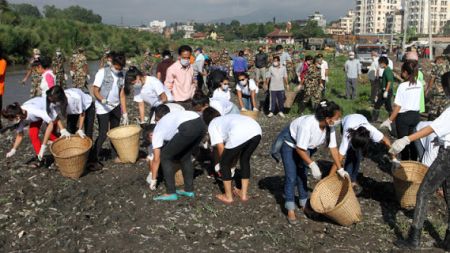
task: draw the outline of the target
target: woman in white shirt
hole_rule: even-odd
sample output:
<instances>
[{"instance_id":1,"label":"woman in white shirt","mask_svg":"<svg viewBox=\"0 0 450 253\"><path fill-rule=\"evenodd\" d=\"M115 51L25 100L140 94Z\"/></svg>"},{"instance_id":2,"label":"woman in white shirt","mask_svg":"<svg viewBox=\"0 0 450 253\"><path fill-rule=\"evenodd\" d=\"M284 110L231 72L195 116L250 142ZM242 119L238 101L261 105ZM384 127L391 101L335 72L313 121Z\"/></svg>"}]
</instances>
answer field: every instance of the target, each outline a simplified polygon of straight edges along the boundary
<instances>
[{"instance_id":1,"label":"woman in white shirt","mask_svg":"<svg viewBox=\"0 0 450 253\"><path fill-rule=\"evenodd\" d=\"M238 78L239 83L236 86L237 95L239 106L240 106L242 111L252 110L254 111L258 111L257 105L256 102L256 96L258 92L258 87L253 79L250 79L248 74L246 73L239 73Z\"/></svg>"},{"instance_id":2,"label":"woman in white shirt","mask_svg":"<svg viewBox=\"0 0 450 253\"><path fill-rule=\"evenodd\" d=\"M221 116L219 112L213 108L209 107L203 111L203 119L208 126L208 131L211 143L215 150L217 159L216 163L220 170L224 186L225 193L217 195L216 198L223 203L228 204L233 203L233 193L244 202L249 200L248 194L248 190L250 175L250 160L252 155L258 146L261 139L262 131L258 123L254 120L248 117L237 114L232 114ZM241 189L236 188L232 191L232 168L237 159L239 158L241 175Z\"/></svg>"},{"instance_id":3,"label":"woman in white shirt","mask_svg":"<svg viewBox=\"0 0 450 253\"><path fill-rule=\"evenodd\" d=\"M297 220L295 212L295 186L299 193L299 204L303 211L307 214L311 213L310 207L306 205L309 196L307 185L307 170L310 169L313 176L317 180L321 179L322 174L318 165L312 160L312 156L320 145L327 143L334 161L337 168L341 168L336 139L335 126L340 125L341 111L339 106L333 102L324 100L319 103L316 110L315 115L308 115L302 116L296 119L278 135L276 142L283 141L277 151L281 153L281 158L283 162L285 173L285 183L284 187L285 203L285 207L288 211L287 219L290 224L296 224ZM348 175L342 168L338 174L344 177Z\"/></svg>"},{"instance_id":4,"label":"woman in white shirt","mask_svg":"<svg viewBox=\"0 0 450 253\"><path fill-rule=\"evenodd\" d=\"M195 94L192 100L192 104L193 110L202 113L206 108L211 107L217 110L220 114L222 116L230 114L240 114L240 112L236 105L231 102L228 100L221 98L210 98L207 96L201 93L196 93L198 94Z\"/></svg>"},{"instance_id":5,"label":"woman in white shirt","mask_svg":"<svg viewBox=\"0 0 450 253\"><path fill-rule=\"evenodd\" d=\"M217 98L224 99L229 101L231 98L231 94L229 86L229 78L224 74L221 76L220 76L218 80L214 80L214 82L218 81L218 87L214 87L214 90L212 98Z\"/></svg>"},{"instance_id":6,"label":"woman in white shirt","mask_svg":"<svg viewBox=\"0 0 450 253\"><path fill-rule=\"evenodd\" d=\"M415 128L420 121L420 103L423 90L423 85L418 79L417 81L418 66L417 62L406 61L403 65L401 71L402 71L401 75L407 81L399 85L395 99L393 111L390 117L382 123L380 127L386 127L391 130L391 125L395 120L397 132L397 137L400 138L407 136L415 132ZM401 160L412 160L416 161L418 157L417 150L415 145L409 145L406 149L401 152Z\"/></svg>"},{"instance_id":7,"label":"woman in white shirt","mask_svg":"<svg viewBox=\"0 0 450 253\"><path fill-rule=\"evenodd\" d=\"M12 148L6 155L7 158L14 156L23 139L24 128L29 124L29 136L37 158L35 163L32 164L33 167L41 167L44 165L43 161L44 155L47 149L47 144L49 140L54 141L57 139L56 127L54 127L55 122L48 114L46 110L46 102L44 97L35 97L25 102L21 107L19 103L15 103L7 106L2 112L2 116L13 123L17 124L16 133L16 138ZM44 121L47 125L42 142L39 137L40 128Z\"/></svg>"},{"instance_id":8,"label":"woman in white shirt","mask_svg":"<svg viewBox=\"0 0 450 253\"><path fill-rule=\"evenodd\" d=\"M441 115L428 126L413 134L402 138L394 142L390 151L391 153L396 154L400 153L410 143L426 137L432 134L436 134L439 139L438 144L440 148L438 155L428 170L422 182L417 195L413 222L410 228L408 236L406 240L400 240L395 243L400 248L416 249L420 248L421 238L421 234L425 218L430 197L444 182L445 193L445 198L447 205L447 216L450 217L450 168L450 107L448 107ZM450 99L450 71L442 76L442 85L447 99ZM450 228L447 226L446 234L442 246L446 251L450 251Z\"/></svg>"},{"instance_id":9,"label":"woman in white shirt","mask_svg":"<svg viewBox=\"0 0 450 253\"><path fill-rule=\"evenodd\" d=\"M55 86L47 91L47 112L51 115L59 114L60 118L67 119L67 130L66 129L61 121L58 121L58 127L64 132L68 131L71 134L77 134L83 138L88 137L92 139L95 117L95 104L91 95L85 93L80 89L74 88L63 90L62 86Z\"/></svg>"}]
</instances>

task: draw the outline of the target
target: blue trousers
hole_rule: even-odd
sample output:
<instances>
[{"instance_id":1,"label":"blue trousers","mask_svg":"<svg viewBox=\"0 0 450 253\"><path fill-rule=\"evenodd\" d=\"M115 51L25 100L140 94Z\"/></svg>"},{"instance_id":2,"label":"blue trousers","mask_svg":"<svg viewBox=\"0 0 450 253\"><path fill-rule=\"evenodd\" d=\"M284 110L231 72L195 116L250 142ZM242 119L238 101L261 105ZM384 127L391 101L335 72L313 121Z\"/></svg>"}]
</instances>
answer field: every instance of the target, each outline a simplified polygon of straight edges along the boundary
<instances>
[{"instance_id":1,"label":"blue trousers","mask_svg":"<svg viewBox=\"0 0 450 253\"><path fill-rule=\"evenodd\" d=\"M356 182L357 177L359 172L360 166L361 161L363 156L362 155L361 151L357 151L350 147L349 147L347 151L344 167L345 171L347 171L349 174L352 182Z\"/></svg>"},{"instance_id":2,"label":"blue trousers","mask_svg":"<svg viewBox=\"0 0 450 253\"><path fill-rule=\"evenodd\" d=\"M244 106L247 110L253 110L252 99L251 101L251 96L243 95L242 94L242 99Z\"/></svg>"},{"instance_id":3,"label":"blue trousers","mask_svg":"<svg viewBox=\"0 0 450 253\"><path fill-rule=\"evenodd\" d=\"M270 99L271 103L270 108L270 112L274 113L279 112L283 112L284 110L285 95L285 91L270 91Z\"/></svg>"}]
</instances>

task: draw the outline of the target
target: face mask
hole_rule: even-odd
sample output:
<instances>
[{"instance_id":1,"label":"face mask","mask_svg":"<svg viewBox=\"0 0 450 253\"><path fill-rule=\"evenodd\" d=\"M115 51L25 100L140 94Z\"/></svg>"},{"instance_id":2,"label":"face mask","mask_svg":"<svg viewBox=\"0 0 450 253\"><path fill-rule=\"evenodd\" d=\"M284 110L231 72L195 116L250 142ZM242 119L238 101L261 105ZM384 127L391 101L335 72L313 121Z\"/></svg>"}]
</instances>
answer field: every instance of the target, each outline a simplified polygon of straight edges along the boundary
<instances>
[{"instance_id":1,"label":"face mask","mask_svg":"<svg viewBox=\"0 0 450 253\"><path fill-rule=\"evenodd\" d=\"M138 89L142 87L143 86L142 82L138 81L134 84L134 87Z\"/></svg>"},{"instance_id":2,"label":"face mask","mask_svg":"<svg viewBox=\"0 0 450 253\"><path fill-rule=\"evenodd\" d=\"M226 92L228 91L229 87L229 85L222 85L222 90Z\"/></svg>"},{"instance_id":3,"label":"face mask","mask_svg":"<svg viewBox=\"0 0 450 253\"><path fill-rule=\"evenodd\" d=\"M190 61L187 59L181 59L180 62L183 67L188 67L190 65Z\"/></svg>"},{"instance_id":4,"label":"face mask","mask_svg":"<svg viewBox=\"0 0 450 253\"><path fill-rule=\"evenodd\" d=\"M335 127L340 125L342 121L343 120L339 119L335 121L334 120L333 124L329 124L330 127Z\"/></svg>"},{"instance_id":5,"label":"face mask","mask_svg":"<svg viewBox=\"0 0 450 253\"><path fill-rule=\"evenodd\" d=\"M355 57L353 56L349 56L349 59L353 60Z\"/></svg>"},{"instance_id":6,"label":"face mask","mask_svg":"<svg viewBox=\"0 0 450 253\"><path fill-rule=\"evenodd\" d=\"M248 85L247 84L247 80L242 80L244 81L240 81L240 84L244 86Z\"/></svg>"},{"instance_id":7,"label":"face mask","mask_svg":"<svg viewBox=\"0 0 450 253\"><path fill-rule=\"evenodd\" d=\"M111 67L111 71L115 74L117 75L121 72L114 67Z\"/></svg>"},{"instance_id":8,"label":"face mask","mask_svg":"<svg viewBox=\"0 0 450 253\"><path fill-rule=\"evenodd\" d=\"M278 62L274 62L273 65L275 67L277 67L281 64Z\"/></svg>"},{"instance_id":9,"label":"face mask","mask_svg":"<svg viewBox=\"0 0 450 253\"><path fill-rule=\"evenodd\" d=\"M107 61L107 65L110 66L112 66L112 61Z\"/></svg>"}]
</instances>

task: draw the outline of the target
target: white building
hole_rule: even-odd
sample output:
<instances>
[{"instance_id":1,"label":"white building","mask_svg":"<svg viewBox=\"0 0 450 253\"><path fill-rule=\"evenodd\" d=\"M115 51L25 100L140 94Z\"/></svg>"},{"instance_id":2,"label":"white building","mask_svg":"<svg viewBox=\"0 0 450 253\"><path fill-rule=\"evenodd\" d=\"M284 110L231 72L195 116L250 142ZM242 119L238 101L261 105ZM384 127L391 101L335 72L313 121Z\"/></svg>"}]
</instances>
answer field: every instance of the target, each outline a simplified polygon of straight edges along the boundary
<instances>
[{"instance_id":1,"label":"white building","mask_svg":"<svg viewBox=\"0 0 450 253\"><path fill-rule=\"evenodd\" d=\"M323 14L320 14L320 12L315 12L314 14L308 17L309 20L313 20L317 22L318 26L323 27L321 28L325 29L327 23L325 18Z\"/></svg>"},{"instance_id":2,"label":"white building","mask_svg":"<svg viewBox=\"0 0 450 253\"><path fill-rule=\"evenodd\" d=\"M403 29L403 10L396 10L398 11L387 13L386 16L386 24L385 33L388 34L398 34L402 33Z\"/></svg>"},{"instance_id":3,"label":"white building","mask_svg":"<svg viewBox=\"0 0 450 253\"><path fill-rule=\"evenodd\" d=\"M353 10L349 10L346 16L339 19L339 26L345 33L346 34L351 34L353 33L355 17L355 14Z\"/></svg>"},{"instance_id":4,"label":"white building","mask_svg":"<svg viewBox=\"0 0 450 253\"><path fill-rule=\"evenodd\" d=\"M192 35L195 33L194 26L190 24L181 24L183 25L178 25L176 28L177 31L184 31L185 33L184 38L187 39L192 38Z\"/></svg>"},{"instance_id":5,"label":"white building","mask_svg":"<svg viewBox=\"0 0 450 253\"><path fill-rule=\"evenodd\" d=\"M165 20L160 21L158 20L154 20L149 23L150 30L155 33L163 33L164 29L167 25Z\"/></svg>"},{"instance_id":6,"label":"white building","mask_svg":"<svg viewBox=\"0 0 450 253\"><path fill-rule=\"evenodd\" d=\"M355 19L354 30L356 34L376 34L385 32L386 24L386 14L399 10L401 6L401 0L356 0Z\"/></svg>"},{"instance_id":7,"label":"white building","mask_svg":"<svg viewBox=\"0 0 450 253\"><path fill-rule=\"evenodd\" d=\"M429 20L430 16L429 9L429 4L431 4L431 11L432 33L435 34L440 33L442 29L450 18L450 0L410 0L407 7L408 9L407 13L408 17L408 27L415 27L418 34L427 34L429 31Z\"/></svg>"}]
</instances>

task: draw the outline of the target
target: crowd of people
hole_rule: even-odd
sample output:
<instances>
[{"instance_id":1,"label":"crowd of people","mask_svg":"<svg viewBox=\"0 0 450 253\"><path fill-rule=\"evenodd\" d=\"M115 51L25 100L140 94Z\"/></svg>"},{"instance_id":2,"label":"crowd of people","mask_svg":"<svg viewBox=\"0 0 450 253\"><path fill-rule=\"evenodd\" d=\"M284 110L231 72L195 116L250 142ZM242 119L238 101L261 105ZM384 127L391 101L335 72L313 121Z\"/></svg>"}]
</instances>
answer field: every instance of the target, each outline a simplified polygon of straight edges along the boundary
<instances>
[{"instance_id":1,"label":"crowd of people","mask_svg":"<svg viewBox=\"0 0 450 253\"><path fill-rule=\"evenodd\" d=\"M186 44L178 48L176 60L167 49L160 55L161 61L154 65L148 58L139 66L130 65L123 54L107 50L91 83L83 47L75 51L70 64L71 88L66 87L68 78L64 69L64 57L58 48L53 59L42 55L37 48L23 82L32 79L31 99L22 104L16 103L7 106L0 114L16 127L16 139L6 157L11 158L17 153L27 128L36 157L32 164L36 168L44 166L48 144L58 138L67 138L75 134L83 138L95 139L87 166L92 172L103 168L101 151L109 130L130 123L127 96L133 93L133 101L139 112L138 122L144 129L143 140L148 147L148 175L146 179L151 190L155 190L160 182L164 182L167 193L154 197L154 201L174 201L181 197L195 198L193 156L201 148L210 156L212 173L223 182L224 192L216 195L216 199L225 204L232 204L236 198L244 202L249 201L249 186L251 175L251 158L260 143L263 133L258 121L239 113L243 111L265 111L267 117L285 117L285 91L298 91L299 115L284 128L273 142L270 153L277 162L281 160L285 171L284 194L287 219L290 224L298 224L295 210L298 205L307 216L314 213L309 204L308 171L317 181L330 174L350 178L356 194L362 191L357 178L361 162L371 143L383 143L389 150L394 170L400 167L397 153L402 161L421 161L430 167L418 194L414 218L408 238L398 242L399 247L416 248L420 246L420 237L429 196L449 178L450 114L450 72L449 65L445 58L438 57L431 74L431 81L426 85L421 75L417 53L409 52L397 78L403 80L396 89L392 62L386 54L380 57L374 52L369 74L372 87L370 99L374 109L371 120L360 114L345 115L337 103L325 99L330 67L322 54L312 56L286 50L280 44L270 53L268 48L258 47L256 55L248 49L232 54L225 50L207 53L201 48L193 49ZM349 52L345 66L347 99L355 99L357 95L357 83L361 73L361 67L353 52ZM334 164L329 171L325 171L313 160L318 147L325 144L328 148ZM184 180L184 189L177 189L175 183L175 166L180 166ZM378 128L374 125L378 120L383 104L389 116ZM397 140L393 142L378 129L385 127L396 133ZM0 91L2 91L6 64L0 60ZM239 167L240 187L233 187L231 181ZM259 104L257 96L261 89L267 95L266 104ZM122 163L111 144L111 159L116 163ZM421 122L421 112L430 111L429 122ZM450 227L444 241L444 248L450 249ZM425 97L431 94L431 107L425 109ZM304 115L304 109L311 106L312 114ZM39 136L41 126L45 128L43 138ZM341 131L342 139L338 144L338 127ZM447 182L443 187L446 193L450 190ZM98 131L94 131L94 123L97 118ZM450 195L444 194L448 204ZM296 189L299 197L296 204Z\"/></svg>"}]
</instances>

